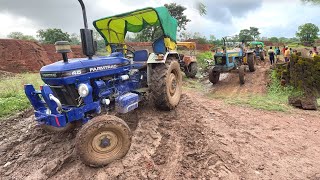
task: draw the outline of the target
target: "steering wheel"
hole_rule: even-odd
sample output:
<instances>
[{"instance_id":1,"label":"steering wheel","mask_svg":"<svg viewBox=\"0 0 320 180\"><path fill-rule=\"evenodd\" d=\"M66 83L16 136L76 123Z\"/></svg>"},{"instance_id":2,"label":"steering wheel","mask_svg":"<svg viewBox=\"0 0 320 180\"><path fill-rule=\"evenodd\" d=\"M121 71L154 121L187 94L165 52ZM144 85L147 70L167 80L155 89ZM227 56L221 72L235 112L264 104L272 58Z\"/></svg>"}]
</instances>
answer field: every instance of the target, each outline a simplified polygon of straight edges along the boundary
<instances>
[{"instance_id":1,"label":"steering wheel","mask_svg":"<svg viewBox=\"0 0 320 180\"><path fill-rule=\"evenodd\" d=\"M114 42L114 45L118 46L115 50L115 52L121 52L125 54L125 57L129 59L130 58L134 58L135 54L135 52L134 54L135 50L134 47L131 46L127 44L119 43L115 44ZM127 46L127 48L123 48L123 46ZM125 52L127 53L124 53Z\"/></svg>"},{"instance_id":2,"label":"steering wheel","mask_svg":"<svg viewBox=\"0 0 320 180\"><path fill-rule=\"evenodd\" d=\"M134 51L131 50L126 48L116 48L115 52L116 50L116 52L120 52L124 53L124 54L125 56L125 58L130 59L130 58L134 58L135 54ZM127 52L125 53L124 52Z\"/></svg>"}]
</instances>

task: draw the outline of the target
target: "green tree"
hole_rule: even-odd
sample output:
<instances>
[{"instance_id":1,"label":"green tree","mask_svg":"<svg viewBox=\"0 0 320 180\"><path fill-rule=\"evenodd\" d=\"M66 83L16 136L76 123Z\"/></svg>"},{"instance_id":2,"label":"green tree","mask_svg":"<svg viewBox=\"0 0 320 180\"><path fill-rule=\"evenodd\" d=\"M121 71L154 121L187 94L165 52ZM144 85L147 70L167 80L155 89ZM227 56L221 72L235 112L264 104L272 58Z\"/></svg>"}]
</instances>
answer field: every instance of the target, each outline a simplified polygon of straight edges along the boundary
<instances>
[{"instance_id":1,"label":"green tree","mask_svg":"<svg viewBox=\"0 0 320 180\"><path fill-rule=\"evenodd\" d=\"M205 6L202 2L198 2L197 4L197 8L199 12L200 15L203 16L207 14L207 10L206 5Z\"/></svg>"},{"instance_id":2,"label":"green tree","mask_svg":"<svg viewBox=\"0 0 320 180\"><path fill-rule=\"evenodd\" d=\"M270 39L269 37L269 41L271 41L273 43L278 43L279 41L280 40L276 37L271 37Z\"/></svg>"},{"instance_id":3,"label":"green tree","mask_svg":"<svg viewBox=\"0 0 320 180\"><path fill-rule=\"evenodd\" d=\"M210 35L208 42L210 44L215 44L215 43L217 39L215 36L216 35Z\"/></svg>"},{"instance_id":4,"label":"green tree","mask_svg":"<svg viewBox=\"0 0 320 180\"><path fill-rule=\"evenodd\" d=\"M235 35L228 38L231 42L239 42L240 40L239 39L239 35Z\"/></svg>"},{"instance_id":5,"label":"green tree","mask_svg":"<svg viewBox=\"0 0 320 180\"><path fill-rule=\"evenodd\" d=\"M49 44L53 44L58 41L67 41L71 42L70 35L66 32L64 32L60 29L53 28L55 29L51 29L39 30L37 32L37 36L40 40L41 42Z\"/></svg>"},{"instance_id":6,"label":"green tree","mask_svg":"<svg viewBox=\"0 0 320 180\"><path fill-rule=\"evenodd\" d=\"M287 43L288 42L288 38L284 37L280 37L279 40L280 43Z\"/></svg>"},{"instance_id":7,"label":"green tree","mask_svg":"<svg viewBox=\"0 0 320 180\"><path fill-rule=\"evenodd\" d=\"M320 0L301 0L302 2L307 3L320 4Z\"/></svg>"},{"instance_id":8,"label":"green tree","mask_svg":"<svg viewBox=\"0 0 320 180\"><path fill-rule=\"evenodd\" d=\"M259 32L259 28L254 27L250 27L250 31L249 29L250 33L251 37L252 36L254 40L257 40L258 39L260 34L262 33Z\"/></svg>"},{"instance_id":9,"label":"green tree","mask_svg":"<svg viewBox=\"0 0 320 180\"><path fill-rule=\"evenodd\" d=\"M196 39L199 44L207 44L208 42L207 38L199 33L200 32L196 32L195 34L194 32L193 39Z\"/></svg>"},{"instance_id":10,"label":"green tree","mask_svg":"<svg viewBox=\"0 0 320 180\"><path fill-rule=\"evenodd\" d=\"M185 31L179 33L181 34L178 36L180 36L180 40L183 41L188 41L186 40L192 39L192 33Z\"/></svg>"},{"instance_id":11,"label":"green tree","mask_svg":"<svg viewBox=\"0 0 320 180\"><path fill-rule=\"evenodd\" d=\"M95 28L93 31L93 37L94 39L97 43L97 51L99 52L103 52L107 49L104 48L106 48L105 44L105 40L103 38Z\"/></svg>"},{"instance_id":12,"label":"green tree","mask_svg":"<svg viewBox=\"0 0 320 180\"><path fill-rule=\"evenodd\" d=\"M242 41L251 41L255 39L253 38L249 29L244 29L240 31L239 36L239 40Z\"/></svg>"},{"instance_id":13,"label":"green tree","mask_svg":"<svg viewBox=\"0 0 320 180\"><path fill-rule=\"evenodd\" d=\"M181 5L174 3L169 3L171 4L166 4L164 5L169 11L171 15L172 16L177 19L178 23L178 32L180 32L182 30L186 30L186 27L187 23L191 21L191 20L187 18L187 17L184 13L184 12L187 8Z\"/></svg>"},{"instance_id":14,"label":"green tree","mask_svg":"<svg viewBox=\"0 0 320 180\"><path fill-rule=\"evenodd\" d=\"M164 5L169 11L172 17L176 18L178 22L178 32L180 32L182 30L186 30L186 24L192 20L188 19L184 12L187 8L181 5L174 3L169 3L171 4L166 4ZM146 28L140 33L136 36L136 40L141 41L153 41L155 40L163 34L162 30L161 30L160 26L150 26Z\"/></svg>"},{"instance_id":15,"label":"green tree","mask_svg":"<svg viewBox=\"0 0 320 180\"><path fill-rule=\"evenodd\" d=\"M306 23L306 24L299 26L298 30L296 34L296 35L300 40L301 42L310 44L314 42L317 38L318 39L319 28L314 24L310 23Z\"/></svg>"},{"instance_id":16,"label":"green tree","mask_svg":"<svg viewBox=\"0 0 320 180\"><path fill-rule=\"evenodd\" d=\"M78 34L74 33L70 35L71 44L74 45L80 45L81 44L80 40L80 36Z\"/></svg>"},{"instance_id":17,"label":"green tree","mask_svg":"<svg viewBox=\"0 0 320 180\"><path fill-rule=\"evenodd\" d=\"M36 40L33 36L27 35L22 34L24 33L18 32L13 32L9 33L7 37L13 39L28 40L36 41Z\"/></svg>"}]
</instances>

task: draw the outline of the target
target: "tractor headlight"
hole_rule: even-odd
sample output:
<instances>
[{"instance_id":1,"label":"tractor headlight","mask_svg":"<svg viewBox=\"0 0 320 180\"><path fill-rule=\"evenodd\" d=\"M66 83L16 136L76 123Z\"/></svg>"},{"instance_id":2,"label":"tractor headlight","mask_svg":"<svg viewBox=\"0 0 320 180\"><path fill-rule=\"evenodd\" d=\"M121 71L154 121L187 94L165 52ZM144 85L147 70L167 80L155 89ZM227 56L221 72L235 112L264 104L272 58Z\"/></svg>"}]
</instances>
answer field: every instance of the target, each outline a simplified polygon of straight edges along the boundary
<instances>
[{"instance_id":1,"label":"tractor headlight","mask_svg":"<svg viewBox=\"0 0 320 180\"><path fill-rule=\"evenodd\" d=\"M78 88L78 92L81 98L82 96L83 98L87 96L88 96L88 95L90 91L89 86L86 84L80 84Z\"/></svg>"}]
</instances>

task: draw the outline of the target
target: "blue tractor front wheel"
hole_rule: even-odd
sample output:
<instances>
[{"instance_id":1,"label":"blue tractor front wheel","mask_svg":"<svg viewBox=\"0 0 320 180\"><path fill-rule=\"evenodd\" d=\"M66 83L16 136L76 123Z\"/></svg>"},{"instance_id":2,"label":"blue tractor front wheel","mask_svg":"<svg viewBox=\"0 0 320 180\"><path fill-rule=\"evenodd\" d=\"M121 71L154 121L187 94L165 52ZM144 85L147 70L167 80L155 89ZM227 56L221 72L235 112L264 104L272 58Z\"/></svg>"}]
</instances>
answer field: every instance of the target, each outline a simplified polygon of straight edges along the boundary
<instances>
[{"instance_id":1,"label":"blue tractor front wheel","mask_svg":"<svg viewBox=\"0 0 320 180\"><path fill-rule=\"evenodd\" d=\"M89 166L94 167L99 167L107 165L115 160L120 159L125 156L130 148L131 144L131 140L132 134L130 129L126 123L121 119L115 116L107 115L102 115L92 119L83 126L77 134L75 147L78 154L83 163Z\"/></svg>"}]
</instances>

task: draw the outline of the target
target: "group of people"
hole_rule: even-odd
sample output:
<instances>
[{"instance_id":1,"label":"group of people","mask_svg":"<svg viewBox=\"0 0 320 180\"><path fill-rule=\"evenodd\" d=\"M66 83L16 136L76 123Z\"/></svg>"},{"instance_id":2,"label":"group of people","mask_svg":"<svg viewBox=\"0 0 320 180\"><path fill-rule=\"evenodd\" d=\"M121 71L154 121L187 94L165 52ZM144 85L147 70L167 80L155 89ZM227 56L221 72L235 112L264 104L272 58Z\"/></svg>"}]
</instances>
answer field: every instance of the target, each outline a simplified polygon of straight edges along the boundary
<instances>
[{"instance_id":1,"label":"group of people","mask_svg":"<svg viewBox=\"0 0 320 180\"><path fill-rule=\"evenodd\" d=\"M279 47L275 47L274 51L272 45L268 51L268 53L271 65L276 64L274 63L277 63L275 62L280 60L280 57L281 51ZM282 53L284 57L284 61L287 62L291 61L290 60L291 55L295 52L294 51L293 49L288 47L289 46L284 46L282 50Z\"/></svg>"},{"instance_id":2,"label":"group of people","mask_svg":"<svg viewBox=\"0 0 320 180\"><path fill-rule=\"evenodd\" d=\"M309 57L313 57L317 55L319 55L319 53L317 49L317 47L313 47L313 50L310 50L309 53Z\"/></svg>"}]
</instances>

